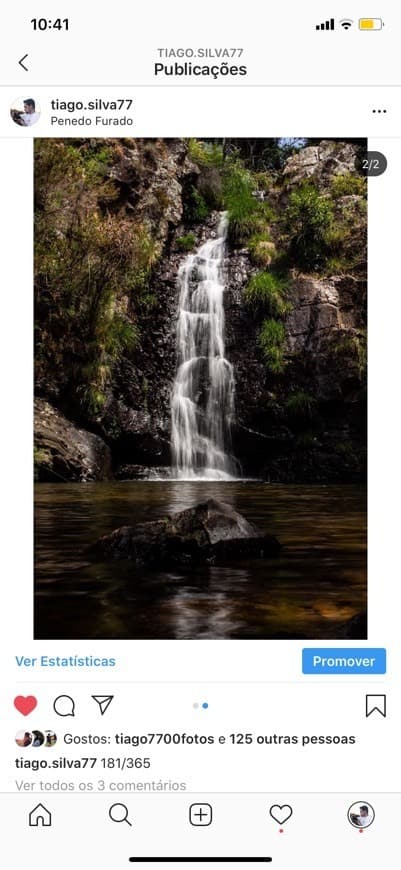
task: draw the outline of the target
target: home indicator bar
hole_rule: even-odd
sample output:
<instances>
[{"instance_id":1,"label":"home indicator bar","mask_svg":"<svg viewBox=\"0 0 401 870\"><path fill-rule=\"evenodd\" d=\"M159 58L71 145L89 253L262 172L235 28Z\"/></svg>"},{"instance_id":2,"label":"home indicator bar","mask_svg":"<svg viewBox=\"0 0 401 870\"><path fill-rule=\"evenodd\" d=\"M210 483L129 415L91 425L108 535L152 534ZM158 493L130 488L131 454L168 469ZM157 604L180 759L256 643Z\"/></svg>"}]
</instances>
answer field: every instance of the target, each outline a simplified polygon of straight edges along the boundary
<instances>
[{"instance_id":1,"label":"home indicator bar","mask_svg":"<svg viewBox=\"0 0 401 870\"><path fill-rule=\"evenodd\" d=\"M180 856L178 857L130 857L128 862L137 863L171 863L175 862L184 863L252 863L272 863L272 857L188 857Z\"/></svg>"}]
</instances>

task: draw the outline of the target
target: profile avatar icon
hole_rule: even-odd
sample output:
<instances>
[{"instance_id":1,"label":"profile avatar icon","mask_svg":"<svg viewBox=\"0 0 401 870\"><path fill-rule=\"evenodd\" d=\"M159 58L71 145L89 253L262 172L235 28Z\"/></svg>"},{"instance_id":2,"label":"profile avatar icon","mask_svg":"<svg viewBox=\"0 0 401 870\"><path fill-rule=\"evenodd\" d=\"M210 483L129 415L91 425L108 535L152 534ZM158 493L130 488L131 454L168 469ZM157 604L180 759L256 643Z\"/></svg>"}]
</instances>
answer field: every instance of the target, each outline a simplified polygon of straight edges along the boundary
<instances>
[{"instance_id":1,"label":"profile avatar icon","mask_svg":"<svg viewBox=\"0 0 401 870\"><path fill-rule=\"evenodd\" d=\"M374 808L369 804L363 801L352 804L348 811L348 819L351 825L356 828L361 829L369 827L373 823L375 816Z\"/></svg>"},{"instance_id":2,"label":"profile avatar icon","mask_svg":"<svg viewBox=\"0 0 401 870\"><path fill-rule=\"evenodd\" d=\"M16 744L21 748L25 748L32 745L33 736L31 732L21 730L17 732L15 739Z\"/></svg>"},{"instance_id":3,"label":"profile avatar icon","mask_svg":"<svg viewBox=\"0 0 401 870\"><path fill-rule=\"evenodd\" d=\"M44 735L41 731L37 730L33 730L32 733L32 742L31 746L35 748L40 747L44 744L45 740L45 736Z\"/></svg>"},{"instance_id":4,"label":"profile avatar icon","mask_svg":"<svg viewBox=\"0 0 401 870\"><path fill-rule=\"evenodd\" d=\"M11 117L15 124L24 127L29 127L37 123L41 114L38 102L33 97L25 97L27 98L22 98L14 102L10 110Z\"/></svg>"},{"instance_id":5,"label":"profile avatar icon","mask_svg":"<svg viewBox=\"0 0 401 870\"><path fill-rule=\"evenodd\" d=\"M44 733L45 740L44 745L46 747L51 747L55 745L57 741L57 736L54 731L46 730Z\"/></svg>"}]
</instances>

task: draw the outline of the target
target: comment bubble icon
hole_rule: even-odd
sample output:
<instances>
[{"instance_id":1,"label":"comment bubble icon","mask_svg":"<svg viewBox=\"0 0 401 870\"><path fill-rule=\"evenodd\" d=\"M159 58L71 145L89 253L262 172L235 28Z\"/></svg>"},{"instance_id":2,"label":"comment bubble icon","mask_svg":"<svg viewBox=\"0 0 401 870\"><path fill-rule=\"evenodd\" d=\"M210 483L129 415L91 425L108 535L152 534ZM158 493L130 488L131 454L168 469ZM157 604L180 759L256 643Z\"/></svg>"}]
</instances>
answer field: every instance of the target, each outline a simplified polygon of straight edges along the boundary
<instances>
[{"instance_id":1,"label":"comment bubble icon","mask_svg":"<svg viewBox=\"0 0 401 870\"><path fill-rule=\"evenodd\" d=\"M61 695L56 697L53 703L53 708L55 712L58 716L64 717L75 716L75 704L74 700L71 696L67 695Z\"/></svg>"}]
</instances>

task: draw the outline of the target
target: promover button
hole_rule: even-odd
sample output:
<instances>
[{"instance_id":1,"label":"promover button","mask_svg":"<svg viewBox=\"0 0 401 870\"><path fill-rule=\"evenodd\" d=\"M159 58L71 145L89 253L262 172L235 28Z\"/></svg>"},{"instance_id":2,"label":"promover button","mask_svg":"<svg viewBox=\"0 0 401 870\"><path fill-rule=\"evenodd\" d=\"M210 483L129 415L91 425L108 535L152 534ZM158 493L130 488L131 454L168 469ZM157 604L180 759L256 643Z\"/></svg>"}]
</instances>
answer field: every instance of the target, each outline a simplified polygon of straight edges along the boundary
<instances>
[{"instance_id":1,"label":"promover button","mask_svg":"<svg viewBox=\"0 0 401 870\"><path fill-rule=\"evenodd\" d=\"M322 675L335 674L354 674L359 675L386 674L386 648L303 648L302 653L302 674L318 674Z\"/></svg>"}]
</instances>

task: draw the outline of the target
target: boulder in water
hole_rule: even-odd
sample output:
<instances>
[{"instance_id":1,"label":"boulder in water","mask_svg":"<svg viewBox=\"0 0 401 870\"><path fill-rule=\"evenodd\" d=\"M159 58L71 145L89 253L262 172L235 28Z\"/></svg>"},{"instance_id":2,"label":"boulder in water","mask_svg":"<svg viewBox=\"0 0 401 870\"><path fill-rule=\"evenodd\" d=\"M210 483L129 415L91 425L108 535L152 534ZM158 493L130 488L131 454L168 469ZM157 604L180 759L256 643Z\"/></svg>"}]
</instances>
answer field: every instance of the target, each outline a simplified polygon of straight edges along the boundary
<instances>
[{"instance_id":1,"label":"boulder in water","mask_svg":"<svg viewBox=\"0 0 401 870\"><path fill-rule=\"evenodd\" d=\"M139 524L134 527L124 526L97 540L89 551L91 557L98 561L127 559L146 566L166 568L181 565L212 564L252 558L262 558L277 555L280 550L280 544L276 538L264 533L238 513L228 504L210 499L193 507L158 520Z\"/></svg>"}]
</instances>

